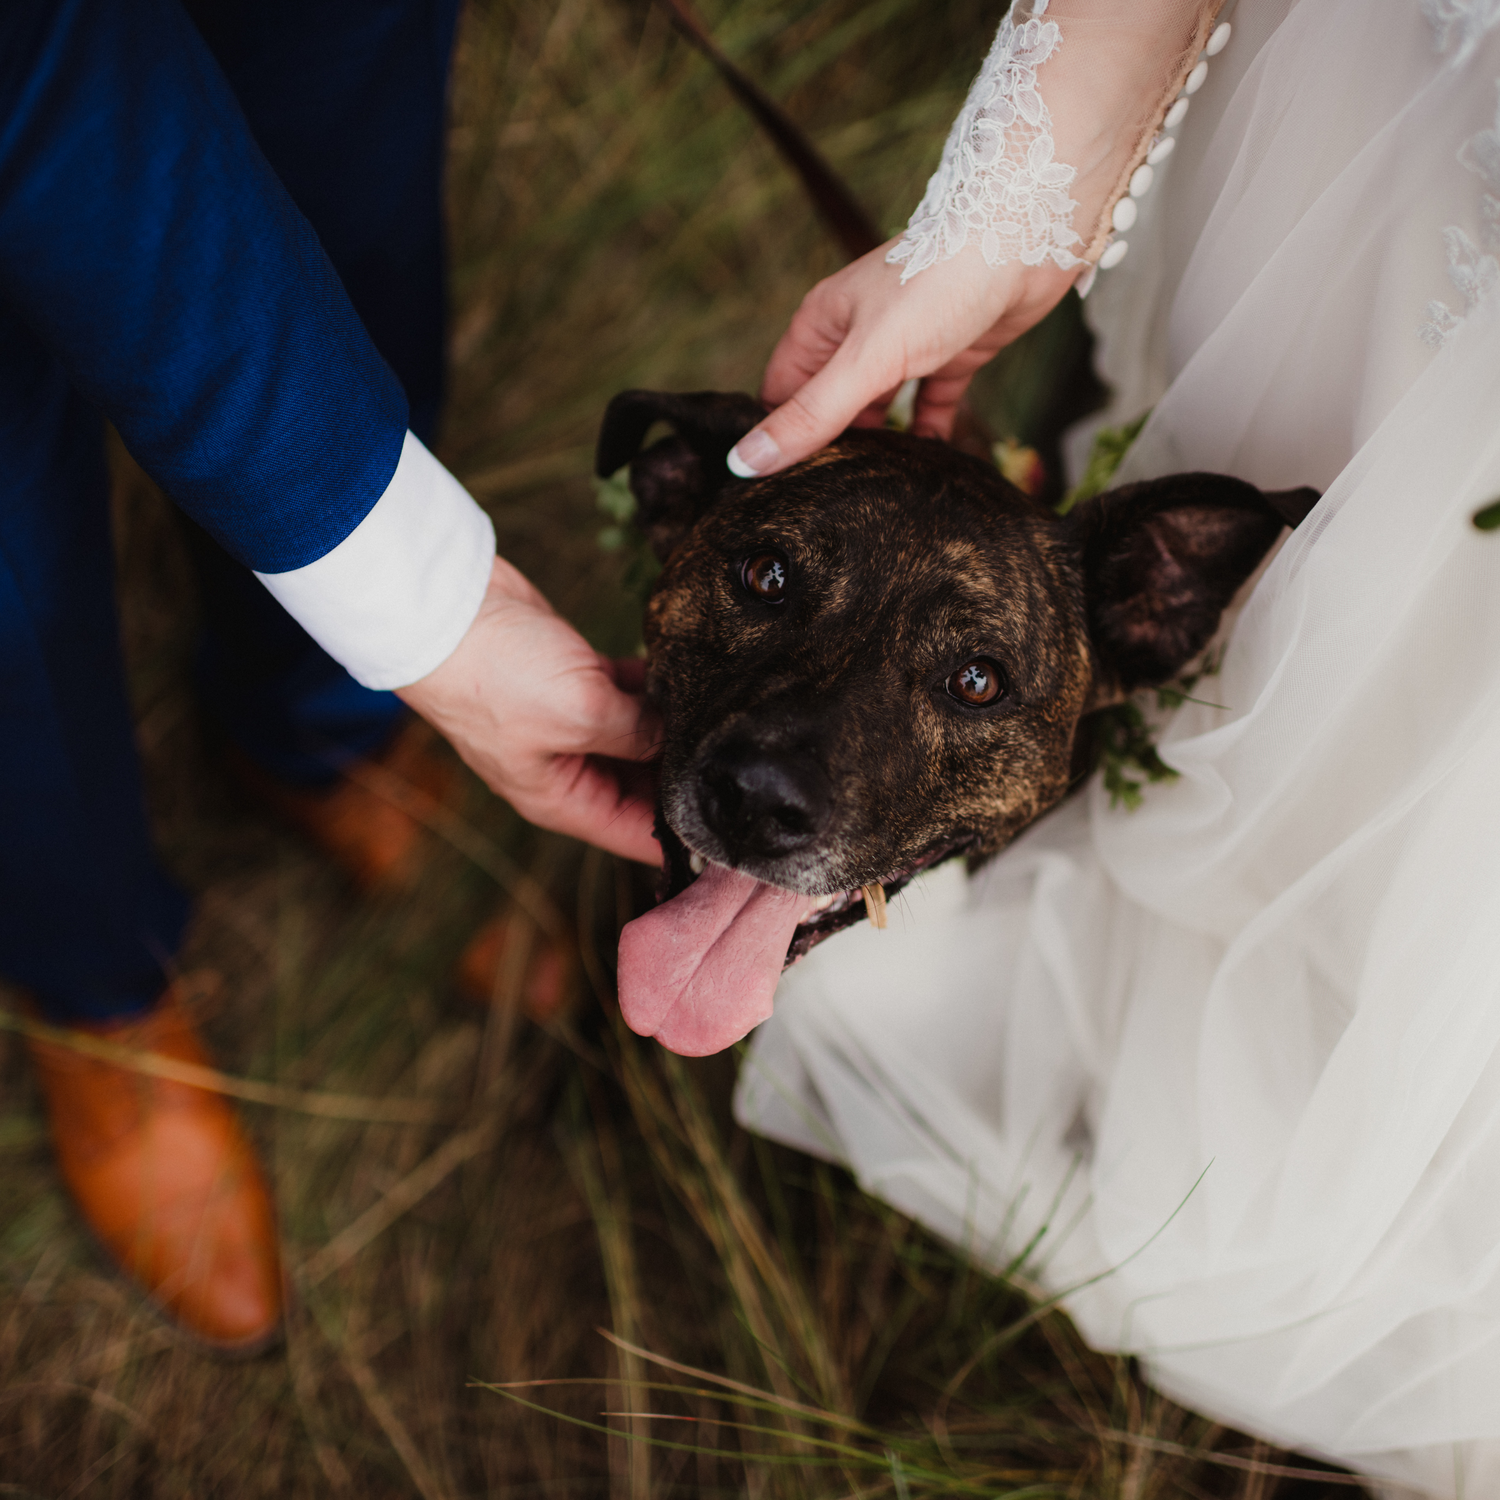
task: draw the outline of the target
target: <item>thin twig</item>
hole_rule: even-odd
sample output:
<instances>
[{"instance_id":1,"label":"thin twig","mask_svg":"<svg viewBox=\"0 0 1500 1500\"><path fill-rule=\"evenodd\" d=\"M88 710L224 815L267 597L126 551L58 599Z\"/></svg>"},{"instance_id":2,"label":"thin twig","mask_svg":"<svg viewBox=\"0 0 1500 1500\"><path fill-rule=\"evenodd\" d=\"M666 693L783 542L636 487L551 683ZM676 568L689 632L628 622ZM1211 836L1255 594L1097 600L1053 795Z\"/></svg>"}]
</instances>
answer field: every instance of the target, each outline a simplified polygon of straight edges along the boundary
<instances>
[{"instance_id":1,"label":"thin twig","mask_svg":"<svg viewBox=\"0 0 1500 1500\"><path fill-rule=\"evenodd\" d=\"M0 1030L7 1030L148 1076L231 1097L245 1102L327 1118L378 1123L421 1124L435 1122L447 1111L435 1102L412 1099L381 1099L294 1088L237 1077L206 1066L127 1047L84 1032L55 1027L0 1008Z\"/></svg>"},{"instance_id":2,"label":"thin twig","mask_svg":"<svg viewBox=\"0 0 1500 1500\"><path fill-rule=\"evenodd\" d=\"M349 1262L396 1221L439 1186L459 1166L484 1150L494 1137L498 1127L498 1119L493 1116L455 1134L396 1183L375 1204L355 1219L302 1265L298 1279L304 1287L312 1288Z\"/></svg>"},{"instance_id":3,"label":"thin twig","mask_svg":"<svg viewBox=\"0 0 1500 1500\"><path fill-rule=\"evenodd\" d=\"M1115 1430L1106 1430L1099 1435L1107 1439L1169 1455L1278 1478L1309 1480L1331 1485L1364 1488L1365 1481L1356 1476L1270 1463L1257 1459L1249 1459L1230 1454L1206 1451L1143 1435Z\"/></svg>"},{"instance_id":4,"label":"thin twig","mask_svg":"<svg viewBox=\"0 0 1500 1500\"><path fill-rule=\"evenodd\" d=\"M447 1500L446 1493L433 1476L405 1425L381 1389L370 1366L346 1346L336 1346L343 1363L371 1413L407 1469L412 1480L425 1500Z\"/></svg>"},{"instance_id":5,"label":"thin twig","mask_svg":"<svg viewBox=\"0 0 1500 1500\"><path fill-rule=\"evenodd\" d=\"M617 1153L605 1154L611 1143L597 1122L593 1141L580 1132L570 1157L593 1215L614 1322L629 1334L638 1329L641 1304L628 1204L622 1201L618 1185L623 1175ZM626 1446L626 1487L631 1500L648 1500L651 1492L651 1456L649 1442L633 1442ZM637 1385L645 1375L640 1357L629 1351L627 1339L615 1337L627 1406L638 1404ZM628 1432L635 1438L649 1437L650 1426L641 1413L628 1412L623 1414Z\"/></svg>"},{"instance_id":6,"label":"thin twig","mask_svg":"<svg viewBox=\"0 0 1500 1500\"><path fill-rule=\"evenodd\" d=\"M826 1411L768 1391L667 1358L622 1339L600 1326L596 1331L609 1342L622 1350L646 1361L696 1379L700 1379L765 1403L773 1409L794 1411L829 1425L861 1430L863 1425L843 1415Z\"/></svg>"}]
</instances>

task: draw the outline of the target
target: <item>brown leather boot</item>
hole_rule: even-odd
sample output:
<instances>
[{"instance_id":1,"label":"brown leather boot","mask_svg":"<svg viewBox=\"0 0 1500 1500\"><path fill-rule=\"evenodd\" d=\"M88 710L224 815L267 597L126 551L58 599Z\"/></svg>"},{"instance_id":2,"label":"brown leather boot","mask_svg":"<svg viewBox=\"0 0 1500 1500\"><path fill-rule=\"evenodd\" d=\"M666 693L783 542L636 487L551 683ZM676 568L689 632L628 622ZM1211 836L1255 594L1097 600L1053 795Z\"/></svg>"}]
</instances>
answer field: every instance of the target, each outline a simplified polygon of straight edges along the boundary
<instances>
[{"instance_id":1,"label":"brown leather boot","mask_svg":"<svg viewBox=\"0 0 1500 1500\"><path fill-rule=\"evenodd\" d=\"M26 1039L47 1104L56 1156L63 1179L96 1238L163 1311L200 1340L224 1352L251 1353L272 1341L282 1314L281 1270L272 1201L252 1148L224 1096L160 1079L80 1054L64 1045ZM79 1031L127 1048L205 1066L211 1065L177 997L174 984L150 1013L122 1024L79 1027Z\"/></svg>"},{"instance_id":2,"label":"brown leather boot","mask_svg":"<svg viewBox=\"0 0 1500 1500\"><path fill-rule=\"evenodd\" d=\"M317 844L365 891L403 887L414 878L420 866L424 831L422 819L448 799L456 783L455 769L435 753L436 733L419 719L407 724L378 756L354 762L330 789L301 790L276 780L235 750L227 755L231 772L256 796Z\"/></svg>"}]
</instances>

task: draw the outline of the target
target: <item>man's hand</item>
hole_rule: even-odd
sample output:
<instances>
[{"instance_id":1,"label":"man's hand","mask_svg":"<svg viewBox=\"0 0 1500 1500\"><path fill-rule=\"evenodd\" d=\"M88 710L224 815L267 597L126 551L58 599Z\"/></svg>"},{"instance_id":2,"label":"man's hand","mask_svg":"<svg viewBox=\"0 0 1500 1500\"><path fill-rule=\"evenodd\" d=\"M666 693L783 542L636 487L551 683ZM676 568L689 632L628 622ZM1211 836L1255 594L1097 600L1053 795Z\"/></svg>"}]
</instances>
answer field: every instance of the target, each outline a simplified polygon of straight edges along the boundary
<instances>
[{"instance_id":1,"label":"man's hand","mask_svg":"<svg viewBox=\"0 0 1500 1500\"><path fill-rule=\"evenodd\" d=\"M973 244L901 284L901 268L884 260L893 240L817 284L807 295L772 355L760 396L777 409L735 446L730 467L740 474L769 474L813 454L850 425L879 425L895 392L907 378L921 377L913 429L923 436L949 437L958 404L975 372L1001 348L1025 332L1057 304L1079 272L1061 269L1049 260L1034 268L1013 261L992 269Z\"/></svg>"},{"instance_id":2,"label":"man's hand","mask_svg":"<svg viewBox=\"0 0 1500 1500\"><path fill-rule=\"evenodd\" d=\"M643 762L655 756L659 740L659 721L640 695L641 663L601 658L513 566L497 556L481 610L454 653L428 675L397 693L442 733L485 782L530 821L646 863L660 865L661 853L652 832L654 809Z\"/></svg>"}]
</instances>

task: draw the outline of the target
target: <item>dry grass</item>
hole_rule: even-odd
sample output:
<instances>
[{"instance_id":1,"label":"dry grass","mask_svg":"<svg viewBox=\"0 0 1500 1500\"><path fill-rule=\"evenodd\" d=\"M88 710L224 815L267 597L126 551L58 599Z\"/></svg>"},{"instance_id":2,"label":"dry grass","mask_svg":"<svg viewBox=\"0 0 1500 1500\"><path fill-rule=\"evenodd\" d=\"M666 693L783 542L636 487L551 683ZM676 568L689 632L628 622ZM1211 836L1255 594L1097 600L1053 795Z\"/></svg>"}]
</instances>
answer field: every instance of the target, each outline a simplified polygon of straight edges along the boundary
<instances>
[{"instance_id":1,"label":"dry grass","mask_svg":"<svg viewBox=\"0 0 1500 1500\"><path fill-rule=\"evenodd\" d=\"M35 1096L13 1037L0 1035L0 1495L64 1497L529 1496L1231 1496L1251 1500L1350 1492L1277 1476L1278 1456L1175 1408L1140 1385L1127 1364L1090 1354L1060 1315L1031 1316L1018 1293L977 1273L837 1172L736 1132L726 1117L732 1059L686 1064L620 1033L610 1014L614 933L648 899L639 875L610 859L527 829L474 783L411 894L362 901L320 859L241 800L222 776L186 689L193 584L164 503L123 463L117 508L128 648L156 825L167 860L201 899L183 966L200 976L196 1006L224 1067L280 1089L428 1101L437 1119L413 1124L320 1117L297 1108L244 1106L276 1185L287 1258L299 1286L284 1348L251 1363L218 1364L175 1339L98 1262L53 1179ZM599 550L586 460L606 397L625 385L752 387L772 341L809 281L837 263L794 184L657 11L601 0L487 0L467 16L455 87L452 186L455 277L454 375L444 452L494 512L503 546L603 648L630 650L637 626L615 559ZM720 38L803 122L889 227L914 200L995 10L977 0L726 0L710 14ZM519 889L517 872L545 892L578 935L584 961L569 1015L547 1032L520 1018L513 972L485 1011L453 996L453 963L475 926ZM990 378L988 408L1000 431L1034 424L1070 334L1056 323Z\"/></svg>"}]
</instances>

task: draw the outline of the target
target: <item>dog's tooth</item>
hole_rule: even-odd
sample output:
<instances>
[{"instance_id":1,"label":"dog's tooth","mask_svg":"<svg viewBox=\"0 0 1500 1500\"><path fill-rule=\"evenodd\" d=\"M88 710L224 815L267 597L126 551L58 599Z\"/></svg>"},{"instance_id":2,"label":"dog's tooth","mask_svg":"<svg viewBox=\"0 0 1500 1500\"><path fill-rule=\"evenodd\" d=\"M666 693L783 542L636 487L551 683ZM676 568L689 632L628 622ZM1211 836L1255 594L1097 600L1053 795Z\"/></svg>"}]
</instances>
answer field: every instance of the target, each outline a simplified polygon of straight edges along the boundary
<instances>
[{"instance_id":1,"label":"dog's tooth","mask_svg":"<svg viewBox=\"0 0 1500 1500\"><path fill-rule=\"evenodd\" d=\"M813 899L806 908L799 919L800 923L806 923L825 912L833 905L835 898L832 894Z\"/></svg>"},{"instance_id":2,"label":"dog's tooth","mask_svg":"<svg viewBox=\"0 0 1500 1500\"><path fill-rule=\"evenodd\" d=\"M690 852L689 861L690 870L694 875L698 875L702 873L706 865L705 858L696 852Z\"/></svg>"}]
</instances>

